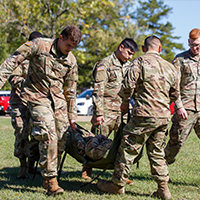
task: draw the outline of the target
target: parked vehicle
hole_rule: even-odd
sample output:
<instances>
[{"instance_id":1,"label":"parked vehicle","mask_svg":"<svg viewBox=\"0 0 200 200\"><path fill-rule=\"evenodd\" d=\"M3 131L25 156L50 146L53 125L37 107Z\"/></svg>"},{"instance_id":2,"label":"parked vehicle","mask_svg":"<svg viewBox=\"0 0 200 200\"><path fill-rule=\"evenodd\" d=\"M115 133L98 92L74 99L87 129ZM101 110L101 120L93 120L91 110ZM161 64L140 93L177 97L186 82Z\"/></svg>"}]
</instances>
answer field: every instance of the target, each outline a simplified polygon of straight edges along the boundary
<instances>
[{"instance_id":1,"label":"parked vehicle","mask_svg":"<svg viewBox=\"0 0 200 200\"><path fill-rule=\"evenodd\" d=\"M5 115L7 112L7 108L9 107L10 93L12 92L8 91L0 91L0 115Z\"/></svg>"},{"instance_id":2,"label":"parked vehicle","mask_svg":"<svg viewBox=\"0 0 200 200\"><path fill-rule=\"evenodd\" d=\"M93 89L88 89L86 90L79 95L78 95L76 99L77 109L77 114L80 115L86 115L88 116L93 115L93 110L92 97Z\"/></svg>"},{"instance_id":3,"label":"parked vehicle","mask_svg":"<svg viewBox=\"0 0 200 200\"><path fill-rule=\"evenodd\" d=\"M86 90L79 95L76 99L77 109L77 114L80 115L86 115L88 116L93 115L93 110L92 97L93 89L88 89ZM170 109L172 115L174 112L174 104L173 102L170 106ZM131 96L130 103L133 108L135 102L134 101L132 97ZM130 111L131 113L131 110Z\"/></svg>"},{"instance_id":4,"label":"parked vehicle","mask_svg":"<svg viewBox=\"0 0 200 200\"><path fill-rule=\"evenodd\" d=\"M12 110L11 106L9 105L6 111L6 114L10 115Z\"/></svg>"}]
</instances>

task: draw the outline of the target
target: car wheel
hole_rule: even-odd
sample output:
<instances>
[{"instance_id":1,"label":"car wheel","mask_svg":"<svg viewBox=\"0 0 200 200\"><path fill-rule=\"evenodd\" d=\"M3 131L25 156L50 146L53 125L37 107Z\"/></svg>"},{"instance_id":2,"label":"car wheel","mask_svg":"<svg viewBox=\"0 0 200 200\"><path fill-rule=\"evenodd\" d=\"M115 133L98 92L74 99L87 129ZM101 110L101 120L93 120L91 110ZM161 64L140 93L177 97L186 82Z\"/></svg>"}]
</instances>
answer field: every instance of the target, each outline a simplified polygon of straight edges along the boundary
<instances>
[{"instance_id":1,"label":"car wheel","mask_svg":"<svg viewBox=\"0 0 200 200\"><path fill-rule=\"evenodd\" d=\"M93 105L91 105L88 109L87 116L89 116L93 115Z\"/></svg>"}]
</instances>

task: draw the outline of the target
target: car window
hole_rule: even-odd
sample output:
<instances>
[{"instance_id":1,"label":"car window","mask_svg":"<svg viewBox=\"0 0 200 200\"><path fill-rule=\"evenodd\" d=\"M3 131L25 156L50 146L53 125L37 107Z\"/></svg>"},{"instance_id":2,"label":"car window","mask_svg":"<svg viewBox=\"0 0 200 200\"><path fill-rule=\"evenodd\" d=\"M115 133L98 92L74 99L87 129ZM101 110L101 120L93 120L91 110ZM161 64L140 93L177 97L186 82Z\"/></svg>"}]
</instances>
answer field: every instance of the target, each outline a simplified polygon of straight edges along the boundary
<instances>
[{"instance_id":1,"label":"car window","mask_svg":"<svg viewBox=\"0 0 200 200\"><path fill-rule=\"evenodd\" d=\"M90 95L91 98L92 96L93 90L86 90L80 94L77 98L85 98L87 96L85 95Z\"/></svg>"}]
</instances>

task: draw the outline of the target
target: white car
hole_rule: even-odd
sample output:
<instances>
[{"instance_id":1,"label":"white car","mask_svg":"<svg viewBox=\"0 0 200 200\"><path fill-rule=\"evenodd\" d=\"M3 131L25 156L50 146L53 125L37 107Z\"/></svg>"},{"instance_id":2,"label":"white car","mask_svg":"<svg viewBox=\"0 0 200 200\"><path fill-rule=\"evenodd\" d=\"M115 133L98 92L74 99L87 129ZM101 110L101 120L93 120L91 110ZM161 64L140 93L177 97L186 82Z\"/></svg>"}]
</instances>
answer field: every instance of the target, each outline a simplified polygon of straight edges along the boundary
<instances>
[{"instance_id":1,"label":"white car","mask_svg":"<svg viewBox=\"0 0 200 200\"><path fill-rule=\"evenodd\" d=\"M80 115L85 115L90 116L88 115L93 115L93 110L92 97L93 89L87 89L78 96L77 96L76 100L77 108L77 114Z\"/></svg>"}]
</instances>

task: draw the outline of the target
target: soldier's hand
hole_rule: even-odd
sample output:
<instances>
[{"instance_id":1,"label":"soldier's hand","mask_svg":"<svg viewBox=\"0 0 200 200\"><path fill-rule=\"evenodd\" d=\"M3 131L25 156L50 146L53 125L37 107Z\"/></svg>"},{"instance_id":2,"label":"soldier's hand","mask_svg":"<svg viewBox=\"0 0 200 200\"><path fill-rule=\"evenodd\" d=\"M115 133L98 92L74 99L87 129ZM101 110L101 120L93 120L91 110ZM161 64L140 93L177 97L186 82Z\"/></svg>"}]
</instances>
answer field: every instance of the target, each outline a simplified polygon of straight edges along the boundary
<instances>
[{"instance_id":1,"label":"soldier's hand","mask_svg":"<svg viewBox=\"0 0 200 200\"><path fill-rule=\"evenodd\" d=\"M177 113L180 119L184 119L184 120L188 118L187 111L183 108L179 108L177 111Z\"/></svg>"},{"instance_id":2,"label":"soldier's hand","mask_svg":"<svg viewBox=\"0 0 200 200\"><path fill-rule=\"evenodd\" d=\"M94 118L94 125L98 126L99 125L103 122L104 122L104 117L101 115L97 116Z\"/></svg>"},{"instance_id":3,"label":"soldier's hand","mask_svg":"<svg viewBox=\"0 0 200 200\"><path fill-rule=\"evenodd\" d=\"M121 107L121 112L123 113L127 113L129 108L129 104L122 103L120 109Z\"/></svg>"},{"instance_id":4,"label":"soldier's hand","mask_svg":"<svg viewBox=\"0 0 200 200\"><path fill-rule=\"evenodd\" d=\"M75 130L76 129L75 120L69 120L70 125L73 130Z\"/></svg>"}]
</instances>

